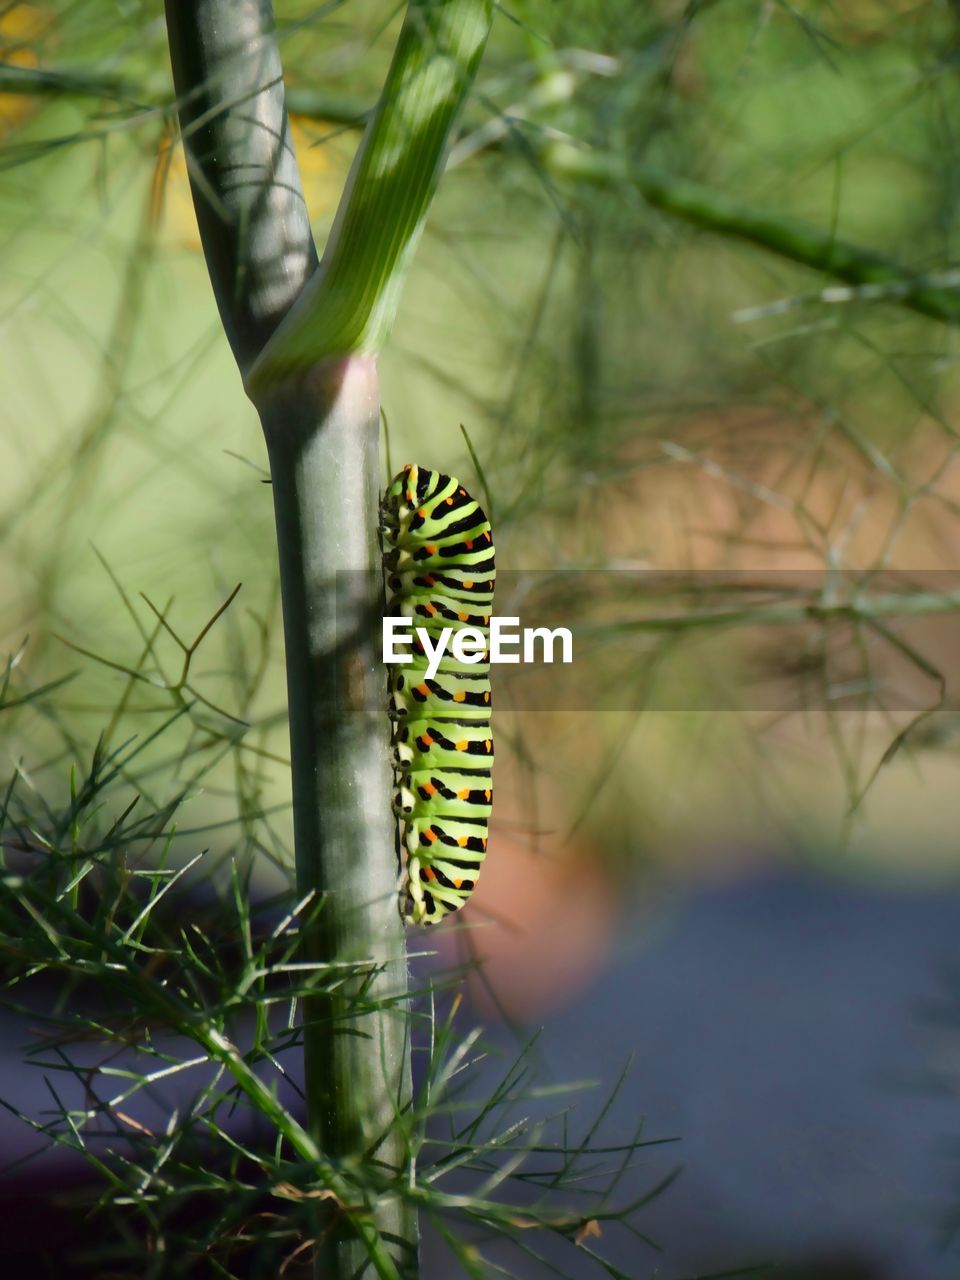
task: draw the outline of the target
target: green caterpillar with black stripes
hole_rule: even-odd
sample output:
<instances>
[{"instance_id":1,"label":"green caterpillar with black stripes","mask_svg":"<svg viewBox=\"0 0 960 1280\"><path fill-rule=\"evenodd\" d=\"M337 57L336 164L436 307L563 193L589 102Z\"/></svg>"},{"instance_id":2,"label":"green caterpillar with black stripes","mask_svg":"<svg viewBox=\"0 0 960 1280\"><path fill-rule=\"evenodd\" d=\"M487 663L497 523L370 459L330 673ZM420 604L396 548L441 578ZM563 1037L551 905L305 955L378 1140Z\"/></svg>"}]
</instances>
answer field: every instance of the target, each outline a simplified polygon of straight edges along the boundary
<instances>
[{"instance_id":1,"label":"green caterpillar with black stripes","mask_svg":"<svg viewBox=\"0 0 960 1280\"><path fill-rule=\"evenodd\" d=\"M444 627L453 633L432 679L427 677L428 659L414 632L411 664L388 665L389 713L392 722L393 796L400 881L400 909L408 924L432 925L463 906L474 887L485 855L492 794L491 696L488 649L474 665L457 660L451 649L456 632L467 627L479 631L487 641L495 578L495 559L490 523L479 504L454 477L408 464L390 484L380 507L389 616L409 617L413 628L422 628L433 642Z\"/></svg>"}]
</instances>

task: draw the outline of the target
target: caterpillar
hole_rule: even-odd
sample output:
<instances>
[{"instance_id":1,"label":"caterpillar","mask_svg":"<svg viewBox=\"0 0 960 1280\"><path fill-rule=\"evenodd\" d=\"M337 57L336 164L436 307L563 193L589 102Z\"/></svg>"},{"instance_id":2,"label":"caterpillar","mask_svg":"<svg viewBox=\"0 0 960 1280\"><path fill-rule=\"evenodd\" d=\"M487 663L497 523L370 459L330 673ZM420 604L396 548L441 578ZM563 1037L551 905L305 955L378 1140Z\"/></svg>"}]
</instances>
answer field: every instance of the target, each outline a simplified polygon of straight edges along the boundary
<instances>
[{"instance_id":1,"label":"caterpillar","mask_svg":"<svg viewBox=\"0 0 960 1280\"><path fill-rule=\"evenodd\" d=\"M492 533L484 511L456 478L408 463L390 484L380 507L388 615L409 617L413 629L421 627L432 641L446 627L452 632L434 678L427 677L428 659L414 631L410 664L388 665L388 711L392 724L393 793L401 911L408 924L432 925L463 906L474 887L485 855L492 800L493 745L490 726L491 698L488 651L474 665L459 661L452 651L454 636L465 627L478 630L487 641L496 569Z\"/></svg>"}]
</instances>

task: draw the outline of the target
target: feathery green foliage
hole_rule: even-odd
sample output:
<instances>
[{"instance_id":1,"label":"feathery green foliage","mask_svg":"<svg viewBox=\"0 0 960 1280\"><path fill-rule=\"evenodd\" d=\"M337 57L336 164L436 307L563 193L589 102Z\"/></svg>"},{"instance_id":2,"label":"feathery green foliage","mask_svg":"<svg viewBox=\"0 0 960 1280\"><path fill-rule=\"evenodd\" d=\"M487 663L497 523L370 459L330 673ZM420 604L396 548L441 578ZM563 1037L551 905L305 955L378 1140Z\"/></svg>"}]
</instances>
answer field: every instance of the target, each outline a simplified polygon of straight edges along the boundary
<instances>
[{"instance_id":1,"label":"feathery green foliage","mask_svg":"<svg viewBox=\"0 0 960 1280\"><path fill-rule=\"evenodd\" d=\"M496 499L498 546L514 563L610 570L649 565L676 573L673 593L578 601L580 627L634 676L622 713L579 720L568 740L544 724L503 728L520 764L564 793L558 824L625 874L720 826L708 790L765 838L779 826L798 844L833 832L821 790L831 785L849 836L869 819L869 791L889 799L880 822L903 847L904 775L956 749L948 654L910 626L957 605L956 587L912 572L950 563L958 506L951 480L956 456L956 9L951 5L588 4L524 0L501 11L460 126L443 91L420 123L454 129L444 180L416 261L407 262L440 170L436 152L402 191L378 148L410 136L373 107L388 76L400 18L388 5L281 5L276 33L302 169L339 187L370 119L350 204L320 273L299 187L290 190L300 271L229 336L245 375L273 333L278 370L302 358L378 345L398 299L382 286L410 267L400 317L380 367L396 450L478 470ZM11 995L33 1027L54 1006L53 1041L78 1059L63 1078L98 1089L86 1050L136 1052L129 1079L58 1108L50 1130L100 1163L110 1239L143 1275L142 1238L130 1223L148 1223L156 1275L184 1250L218 1268L298 1266L330 1220L389 1274L369 1223L399 1203L438 1223L462 1272L480 1276L486 1231L509 1234L520 1256L539 1250L533 1223L570 1244L574 1275L597 1245L575 1194L574 1141L557 1139L551 1203L529 1208L544 1151L531 1139L457 1111L471 1049L455 1021L434 1024L443 1088L386 1095L400 1151L418 1157L412 1180L366 1151L358 1162L322 1149L293 1087L303 1008L391 1019L424 1060L431 1022L353 955L293 959L305 933L322 933L332 916L315 859L262 926L251 900L258 867L293 865L276 579L263 449L208 298L204 269L178 207L178 117L197 189L210 191L203 161L229 98L215 78L172 92L164 31L153 6L54 5L42 37L5 42L0 91L5 342L3 475L14 477L0 510L6 661L0 681L0 733L13 761L3 812L5 951ZM295 517L366 531L357 555L373 557L376 412L363 420L365 491L353 508L331 512L328 497L345 491L322 455L296 473L282 426L310 433L324 416L316 401L304 419L267 395L273 464ZM748 717L710 715L712 688L747 672L775 680L784 702ZM700 568L777 569L780 555L799 558L810 577L794 592L755 583L724 595ZM897 705L876 659L899 651L924 687ZM685 717L656 714L671 677L705 705ZM199 876L217 888L189 929L178 904ZM169 1069L188 1099L133 1112ZM500 832L541 840L534 800ZM308 197L313 227L329 232L336 205ZM339 283L337 333L323 304L324 279ZM244 243L249 189L227 211ZM28 999L31 982L91 996ZM395 240L368 235L394 203ZM309 278L312 298L286 326L287 307ZM237 280L227 262L217 293L235 306ZM293 706L314 653L304 651L293 673ZM283 111L282 87L271 75L263 94ZM231 1129L231 1108L261 1127ZM7 61L37 47L37 66ZM462 46L472 74L479 41ZM767 647L743 638L763 624ZM91 536L111 570L97 571Z\"/></svg>"},{"instance_id":2,"label":"feathery green foliage","mask_svg":"<svg viewBox=\"0 0 960 1280\"><path fill-rule=\"evenodd\" d=\"M631 1218L640 1205L616 1205L616 1188L633 1154L647 1144L639 1132L616 1149L598 1143L591 1128L576 1142L569 1134L566 1102L558 1113L543 1115L543 1103L567 1088L538 1089L531 1076L531 1049L523 1049L485 1100L469 1101L469 1078L485 1057L478 1029L464 1034L452 1013L435 1014L435 993L418 993L411 1028L419 1078L415 1096L393 1119L410 1148L417 1175L397 1177L371 1150L365 1159L326 1159L304 1126L300 1007L350 985L355 1003L372 1000L368 966L302 961L301 934L325 908L315 899L296 902L290 893L253 902L248 868L218 859L210 845L222 834L215 828L190 828L185 795L154 810L138 787L138 765L148 741L96 749L86 768L74 768L60 798L52 785L41 798L23 772L13 772L3 795L4 860L0 880L0 969L4 1008L24 1018L28 1063L47 1080L52 1102L47 1118L21 1116L45 1145L81 1155L101 1176L89 1257L112 1275L218 1274L296 1273L306 1260L319 1206L366 1240L375 1274L396 1274L372 1229L381 1201L406 1200L435 1225L469 1275L483 1275L483 1233L511 1238L522 1256L544 1232L577 1248L602 1226ZM5 705L45 716L52 689L32 689L19 677ZM190 707L169 717L152 737L155 745L176 738Z\"/></svg>"}]
</instances>

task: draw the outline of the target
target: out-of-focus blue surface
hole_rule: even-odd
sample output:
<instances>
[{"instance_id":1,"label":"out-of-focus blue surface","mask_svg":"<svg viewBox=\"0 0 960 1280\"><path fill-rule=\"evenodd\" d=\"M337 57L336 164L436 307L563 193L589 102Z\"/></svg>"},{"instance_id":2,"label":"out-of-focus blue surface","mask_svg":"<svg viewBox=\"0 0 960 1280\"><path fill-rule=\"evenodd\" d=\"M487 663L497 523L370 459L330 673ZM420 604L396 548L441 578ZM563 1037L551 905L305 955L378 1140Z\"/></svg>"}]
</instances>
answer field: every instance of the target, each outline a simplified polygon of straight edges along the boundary
<instances>
[{"instance_id":1,"label":"out-of-focus blue surface","mask_svg":"<svg viewBox=\"0 0 960 1280\"><path fill-rule=\"evenodd\" d=\"M960 1163L950 1160L948 1142L960 1138L960 1025L937 1024L930 1010L953 986L960 1018L960 892L870 886L787 874L695 893L649 923L638 923L610 971L544 1028L541 1049L553 1078L599 1077L609 1089L631 1054L634 1067L600 1135L624 1142L640 1114L647 1115L647 1136L680 1136L678 1145L648 1150L620 1188L625 1201L641 1193L675 1162L684 1164L684 1174L636 1220L664 1249L660 1256L611 1230L603 1241L609 1256L633 1275L672 1280L753 1261L790 1261L841 1256L860 1259L891 1280L943 1280L960 1275L960 1252L943 1252L943 1220L960 1202ZM431 1245L427 1277L435 1280L449 1273ZM953 1098L933 1084L937 1075L952 1079ZM585 1257L575 1275L594 1274Z\"/></svg>"},{"instance_id":2,"label":"out-of-focus blue surface","mask_svg":"<svg viewBox=\"0 0 960 1280\"><path fill-rule=\"evenodd\" d=\"M960 1276L960 1252L943 1252L940 1228L960 1204L960 1161L949 1153L960 1138L960 891L879 888L797 875L738 882L655 905L625 933L618 958L603 976L546 1024L537 1050L549 1082L598 1078L597 1092L577 1095L573 1132L584 1130L632 1054L632 1070L596 1140L613 1143L628 1141L641 1114L647 1118L645 1137L679 1137L679 1143L643 1150L618 1191L623 1201L639 1196L679 1163L682 1177L637 1216L637 1225L663 1247L659 1254L611 1227L598 1244L631 1276L677 1280L752 1262L793 1262L838 1256L858 1259L884 1280L942 1280ZM0 1096L36 1115L53 1104L39 1071L24 1072L19 1049L31 1037L28 1022L5 1014L0 1022ZM125 1108L142 1122L161 1128L172 1106L183 1107L211 1070L200 1065L158 1086L154 1098L140 1097ZM83 1159L59 1150L17 1171L13 1182L47 1186L83 1174ZM480 1065L469 1091L482 1100L516 1052L516 1041L501 1027L488 1030L503 1054ZM0 1111L0 1151L5 1166L38 1142L9 1112ZM426 1231L424 1280L447 1280L456 1270L445 1248ZM547 1249L577 1280L600 1274L585 1255ZM484 1255L506 1261L523 1277L549 1274L486 1242ZM70 1106L84 1105L83 1084L63 1073L53 1083ZM931 1011L953 991L958 1022L935 1020ZM96 1074L91 1080L104 1098L122 1088L122 1082ZM93 1067L103 1050L77 1045L71 1056ZM560 1108L563 1096L537 1103L542 1115ZM238 1111L231 1122L247 1131L252 1118ZM292 1089L284 1100L298 1106Z\"/></svg>"}]
</instances>

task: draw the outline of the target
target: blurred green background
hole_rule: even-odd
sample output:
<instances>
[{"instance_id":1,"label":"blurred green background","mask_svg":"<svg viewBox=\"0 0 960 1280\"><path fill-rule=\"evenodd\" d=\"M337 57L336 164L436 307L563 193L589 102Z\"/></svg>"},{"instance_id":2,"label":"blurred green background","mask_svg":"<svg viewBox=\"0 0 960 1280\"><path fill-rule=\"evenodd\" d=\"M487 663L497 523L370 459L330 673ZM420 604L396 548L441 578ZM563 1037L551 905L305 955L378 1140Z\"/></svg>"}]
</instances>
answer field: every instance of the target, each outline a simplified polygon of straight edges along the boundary
<instances>
[{"instance_id":1,"label":"blurred green background","mask_svg":"<svg viewBox=\"0 0 960 1280\"><path fill-rule=\"evenodd\" d=\"M389 458L438 466L490 491L501 569L739 570L753 575L896 570L934 591L958 565L957 336L950 327L832 281L745 241L652 209L629 182L587 187L553 174L544 142L569 136L633 167L691 180L778 220L795 219L956 287L960 14L944 0L839 2L519 0L501 10L476 92L411 275L381 376ZM70 766L88 770L98 741L124 753L117 784L161 807L178 799L182 847L257 857L267 879L290 863L287 745L272 508L259 427L221 333L190 206L159 5L95 1L0 6L0 325L0 652L11 654L2 742L24 820L68 804ZM611 662L641 674L620 711L499 713L496 824L474 912L507 923L488 947L524 948L513 924L564 917L587 958L600 945L625 885L652 896L655 877L713 877L765 860L812 861L844 876L955 876L957 721L949 703L955 632L892 623L890 635L805 621L756 636L746 599L740 626L681 628L611 647ZM374 100L398 24L390 5L280 3L276 6L298 153L319 243L329 227L359 134L344 118ZM780 710L716 710L716 685L759 673L781 686ZM908 697L866 677L865 652L902 658ZM659 679L681 681L693 710L654 709ZM182 686L183 650L242 581L242 589L195 650ZM481 482L464 442L463 422L484 473ZM900 733L929 709L889 760Z\"/></svg>"}]
</instances>

